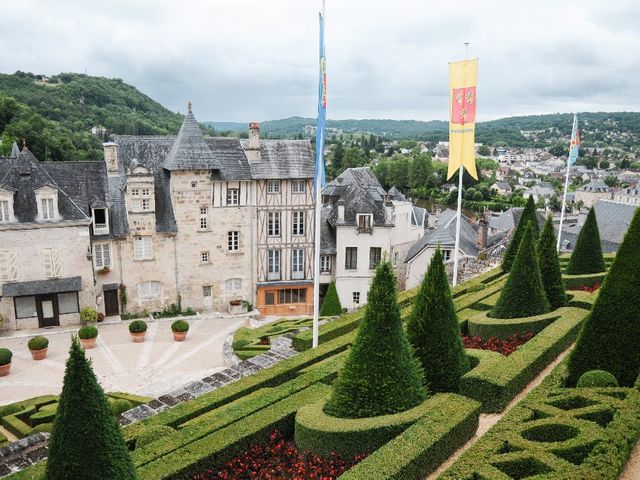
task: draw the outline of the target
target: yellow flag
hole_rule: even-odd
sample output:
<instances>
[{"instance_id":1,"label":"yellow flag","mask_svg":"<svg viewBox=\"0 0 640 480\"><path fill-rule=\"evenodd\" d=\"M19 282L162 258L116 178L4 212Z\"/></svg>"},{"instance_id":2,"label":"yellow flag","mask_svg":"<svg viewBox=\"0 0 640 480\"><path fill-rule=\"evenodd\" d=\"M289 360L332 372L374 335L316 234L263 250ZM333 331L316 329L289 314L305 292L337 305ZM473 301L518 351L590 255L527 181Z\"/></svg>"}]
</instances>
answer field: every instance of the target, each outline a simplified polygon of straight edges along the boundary
<instances>
[{"instance_id":1,"label":"yellow flag","mask_svg":"<svg viewBox=\"0 0 640 480\"><path fill-rule=\"evenodd\" d=\"M479 61L475 59L455 62L449 64L450 82L450 110L448 179L452 177L458 170L463 165L474 179L478 179L475 160L475 128L476 104L477 66Z\"/></svg>"}]
</instances>

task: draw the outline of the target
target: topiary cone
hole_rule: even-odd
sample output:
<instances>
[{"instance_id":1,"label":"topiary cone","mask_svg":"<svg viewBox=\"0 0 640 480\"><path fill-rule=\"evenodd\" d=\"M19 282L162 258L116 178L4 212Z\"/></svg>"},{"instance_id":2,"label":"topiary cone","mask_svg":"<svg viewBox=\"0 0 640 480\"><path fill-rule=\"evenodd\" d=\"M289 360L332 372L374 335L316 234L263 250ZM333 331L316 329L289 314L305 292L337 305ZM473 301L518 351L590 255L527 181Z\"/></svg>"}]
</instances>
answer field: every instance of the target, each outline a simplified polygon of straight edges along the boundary
<instances>
[{"instance_id":1,"label":"topiary cone","mask_svg":"<svg viewBox=\"0 0 640 480\"><path fill-rule=\"evenodd\" d=\"M606 270L605 263L603 258L598 226L594 207L592 207L588 214L585 222L577 238L575 248L571 256L569 263L566 268L566 273L572 275L598 273Z\"/></svg>"},{"instance_id":2,"label":"topiary cone","mask_svg":"<svg viewBox=\"0 0 640 480\"><path fill-rule=\"evenodd\" d=\"M531 221L533 228L535 241L537 241L539 234L539 226L537 220L535 204L533 197L529 196L511 241L508 246L502 261L502 268L504 272L509 272L511 269L517 253L523 234L528 222Z\"/></svg>"},{"instance_id":3,"label":"topiary cone","mask_svg":"<svg viewBox=\"0 0 640 480\"><path fill-rule=\"evenodd\" d=\"M545 293L552 309L559 308L567 304L567 298L556 248L556 238L553 226L553 220L551 215L549 215L540 236L537 248L537 253L541 277Z\"/></svg>"},{"instance_id":4,"label":"topiary cone","mask_svg":"<svg viewBox=\"0 0 640 480\"><path fill-rule=\"evenodd\" d=\"M569 371L568 384L573 387L583 373L592 370L604 370L614 375L621 386L629 387L633 385L640 371L640 303L637 296L640 291L640 209L636 209L635 214L608 274L605 279L591 312L586 318L575 347L569 358Z\"/></svg>"},{"instance_id":5,"label":"topiary cone","mask_svg":"<svg viewBox=\"0 0 640 480\"><path fill-rule=\"evenodd\" d=\"M518 318L537 315L548 312L550 308L542 283L535 248L534 231L530 221L526 228L511 271L504 287L495 306L490 312L490 316L496 318Z\"/></svg>"},{"instance_id":6,"label":"topiary cone","mask_svg":"<svg viewBox=\"0 0 640 480\"><path fill-rule=\"evenodd\" d=\"M325 408L325 412L331 416L347 418L363 418L395 413L407 410L421 403L426 397L426 391L422 385L423 377L418 363L405 336L396 297L396 283L391 264L384 260L377 268L369 292L365 314L347 358L335 384L332 394Z\"/></svg>"},{"instance_id":7,"label":"topiary cone","mask_svg":"<svg viewBox=\"0 0 640 480\"><path fill-rule=\"evenodd\" d=\"M430 392L458 392L460 377L469 370L469 361L465 351L444 265L443 257L438 246L415 299L411 315L407 323L407 337L423 369L426 384Z\"/></svg>"},{"instance_id":8,"label":"topiary cone","mask_svg":"<svg viewBox=\"0 0 640 480\"><path fill-rule=\"evenodd\" d=\"M323 301L321 309L319 313L320 316L333 316L342 314L342 309L334 280L329 285L328 289Z\"/></svg>"}]
</instances>

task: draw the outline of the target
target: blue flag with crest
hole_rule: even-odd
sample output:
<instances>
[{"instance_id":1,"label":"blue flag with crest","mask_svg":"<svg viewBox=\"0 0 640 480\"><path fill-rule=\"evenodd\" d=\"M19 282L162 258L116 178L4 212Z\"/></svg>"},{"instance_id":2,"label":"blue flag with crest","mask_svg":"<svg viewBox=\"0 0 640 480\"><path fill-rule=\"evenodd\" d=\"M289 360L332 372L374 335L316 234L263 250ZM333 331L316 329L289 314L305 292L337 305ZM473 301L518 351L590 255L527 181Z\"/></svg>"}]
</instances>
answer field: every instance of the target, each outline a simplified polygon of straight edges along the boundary
<instances>
[{"instance_id":1,"label":"blue flag with crest","mask_svg":"<svg viewBox=\"0 0 640 480\"><path fill-rule=\"evenodd\" d=\"M325 187L326 183L324 157L325 135L326 109L327 96L326 85L326 66L324 36L324 19L321 13L319 16L320 28L319 82L318 93L318 110L316 140L316 154L315 165L314 186L320 182L321 189Z\"/></svg>"}]
</instances>

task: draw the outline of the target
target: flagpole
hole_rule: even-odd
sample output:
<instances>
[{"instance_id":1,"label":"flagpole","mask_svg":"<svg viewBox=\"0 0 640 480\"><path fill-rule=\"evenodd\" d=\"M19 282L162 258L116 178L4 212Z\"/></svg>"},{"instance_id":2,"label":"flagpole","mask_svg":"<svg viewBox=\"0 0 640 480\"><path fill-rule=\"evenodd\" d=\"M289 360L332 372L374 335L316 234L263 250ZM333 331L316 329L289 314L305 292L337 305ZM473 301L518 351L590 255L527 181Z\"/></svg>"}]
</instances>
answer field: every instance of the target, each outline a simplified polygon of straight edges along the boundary
<instances>
[{"instance_id":1,"label":"flagpole","mask_svg":"<svg viewBox=\"0 0 640 480\"><path fill-rule=\"evenodd\" d=\"M316 348L319 343L319 303L320 257L321 235L321 209L322 201L321 197L322 191L322 187L319 174L316 171L314 185L315 202L314 225L314 265L313 269L314 277L314 291L313 312L312 335L312 348ZM322 9L321 14L324 23L326 8L325 0L322 0ZM320 132L320 140L324 145L324 132ZM316 143L316 151L322 147Z\"/></svg>"},{"instance_id":2,"label":"flagpole","mask_svg":"<svg viewBox=\"0 0 640 480\"><path fill-rule=\"evenodd\" d=\"M570 171L571 161L571 154L569 153L567 160L567 165L566 174L561 212L560 222L559 226L557 242L557 251L559 254L561 247L561 243L562 231L565 213L567 193L568 193L568 188ZM574 115L574 125L575 123L575 113Z\"/></svg>"},{"instance_id":3,"label":"flagpole","mask_svg":"<svg viewBox=\"0 0 640 480\"><path fill-rule=\"evenodd\" d=\"M458 269L459 255L460 233L461 225L462 203L462 191L464 171L464 166L460 164L458 191L458 199L455 242L454 261L453 278L453 286L456 286L458 281ZM465 48L465 61L468 57L468 52L469 42L464 42Z\"/></svg>"}]
</instances>

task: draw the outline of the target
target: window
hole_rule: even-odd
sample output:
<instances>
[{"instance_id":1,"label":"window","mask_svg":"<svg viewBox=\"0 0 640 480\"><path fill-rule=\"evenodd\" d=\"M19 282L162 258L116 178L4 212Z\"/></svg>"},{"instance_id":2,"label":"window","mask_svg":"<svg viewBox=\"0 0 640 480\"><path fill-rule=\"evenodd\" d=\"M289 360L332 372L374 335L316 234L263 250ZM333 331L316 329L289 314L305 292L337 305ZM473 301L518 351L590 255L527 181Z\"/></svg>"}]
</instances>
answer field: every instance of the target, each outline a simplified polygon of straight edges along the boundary
<instances>
[{"instance_id":1,"label":"window","mask_svg":"<svg viewBox=\"0 0 640 480\"><path fill-rule=\"evenodd\" d=\"M227 205L230 206L239 205L239 189L235 188L229 188L231 189L227 189Z\"/></svg>"},{"instance_id":2,"label":"window","mask_svg":"<svg viewBox=\"0 0 640 480\"><path fill-rule=\"evenodd\" d=\"M297 289L284 289L278 290L278 304L302 303L306 303L306 289Z\"/></svg>"},{"instance_id":3,"label":"window","mask_svg":"<svg viewBox=\"0 0 640 480\"><path fill-rule=\"evenodd\" d=\"M231 294L240 292L242 289L242 279L238 278L230 278L232 279L227 279L224 284L224 289L225 293Z\"/></svg>"},{"instance_id":4,"label":"window","mask_svg":"<svg viewBox=\"0 0 640 480\"><path fill-rule=\"evenodd\" d=\"M212 286L208 285L202 287L203 293L203 297L211 297L212 295Z\"/></svg>"},{"instance_id":5,"label":"window","mask_svg":"<svg viewBox=\"0 0 640 480\"><path fill-rule=\"evenodd\" d=\"M145 188L141 189L141 195L144 197L149 197L150 195L150 189L148 188Z\"/></svg>"},{"instance_id":6,"label":"window","mask_svg":"<svg viewBox=\"0 0 640 480\"><path fill-rule=\"evenodd\" d=\"M370 214L358 214L358 231L371 231L372 223L372 215Z\"/></svg>"},{"instance_id":7,"label":"window","mask_svg":"<svg viewBox=\"0 0 640 480\"><path fill-rule=\"evenodd\" d=\"M352 303L355 304L360 304L360 292L352 292Z\"/></svg>"},{"instance_id":8,"label":"window","mask_svg":"<svg viewBox=\"0 0 640 480\"><path fill-rule=\"evenodd\" d=\"M275 237L280 236L280 212L268 212L268 236Z\"/></svg>"},{"instance_id":9,"label":"window","mask_svg":"<svg viewBox=\"0 0 640 480\"><path fill-rule=\"evenodd\" d=\"M141 210L144 211L150 211L151 209L150 203L150 199L148 198L142 198L141 201Z\"/></svg>"},{"instance_id":10,"label":"window","mask_svg":"<svg viewBox=\"0 0 640 480\"><path fill-rule=\"evenodd\" d=\"M292 180L292 192L295 193L304 193L305 191L305 181L302 179L296 179Z\"/></svg>"},{"instance_id":11,"label":"window","mask_svg":"<svg viewBox=\"0 0 640 480\"><path fill-rule=\"evenodd\" d=\"M18 279L18 268L17 253L12 251L2 251L0 254L0 281L12 281Z\"/></svg>"},{"instance_id":12,"label":"window","mask_svg":"<svg viewBox=\"0 0 640 480\"><path fill-rule=\"evenodd\" d=\"M304 279L304 249L292 249L292 279Z\"/></svg>"},{"instance_id":13,"label":"window","mask_svg":"<svg viewBox=\"0 0 640 480\"><path fill-rule=\"evenodd\" d=\"M444 261L446 261L450 260L451 256L451 250L443 250L442 252Z\"/></svg>"},{"instance_id":14,"label":"window","mask_svg":"<svg viewBox=\"0 0 640 480\"><path fill-rule=\"evenodd\" d=\"M51 198L41 198L42 214L42 220L52 220L55 218L54 211L54 200Z\"/></svg>"},{"instance_id":15,"label":"window","mask_svg":"<svg viewBox=\"0 0 640 480\"><path fill-rule=\"evenodd\" d=\"M239 232L237 231L232 231L228 232L228 250L231 251L238 251L239 249Z\"/></svg>"},{"instance_id":16,"label":"window","mask_svg":"<svg viewBox=\"0 0 640 480\"><path fill-rule=\"evenodd\" d=\"M279 193L280 191L280 181L278 180L268 180L267 183L267 192L270 193Z\"/></svg>"},{"instance_id":17,"label":"window","mask_svg":"<svg viewBox=\"0 0 640 480\"><path fill-rule=\"evenodd\" d=\"M43 249L43 253L44 275L47 278L56 278L62 276L62 263L59 248L49 248L47 249Z\"/></svg>"},{"instance_id":18,"label":"window","mask_svg":"<svg viewBox=\"0 0 640 480\"><path fill-rule=\"evenodd\" d=\"M153 299L161 297L161 287L160 282L152 281L147 281L139 284L138 295L140 299Z\"/></svg>"},{"instance_id":19,"label":"window","mask_svg":"<svg viewBox=\"0 0 640 480\"><path fill-rule=\"evenodd\" d=\"M268 277L267 275L268 280L278 280L280 277L280 250L268 250Z\"/></svg>"},{"instance_id":20,"label":"window","mask_svg":"<svg viewBox=\"0 0 640 480\"><path fill-rule=\"evenodd\" d=\"M134 238L134 260L140 260L151 259L153 256L153 251L152 236L138 236Z\"/></svg>"},{"instance_id":21,"label":"window","mask_svg":"<svg viewBox=\"0 0 640 480\"><path fill-rule=\"evenodd\" d=\"M345 254L345 269L357 269L357 247L346 247Z\"/></svg>"},{"instance_id":22,"label":"window","mask_svg":"<svg viewBox=\"0 0 640 480\"><path fill-rule=\"evenodd\" d=\"M265 304L268 305L275 305L275 292L265 292Z\"/></svg>"},{"instance_id":23,"label":"window","mask_svg":"<svg viewBox=\"0 0 640 480\"><path fill-rule=\"evenodd\" d=\"M293 229L292 234L297 236L304 235L305 225L304 211L293 211L293 222L292 227Z\"/></svg>"},{"instance_id":24,"label":"window","mask_svg":"<svg viewBox=\"0 0 640 480\"><path fill-rule=\"evenodd\" d=\"M199 212L200 212L199 223L199 229L202 230L207 230L208 228L208 208L206 207L200 207Z\"/></svg>"},{"instance_id":25,"label":"window","mask_svg":"<svg viewBox=\"0 0 640 480\"><path fill-rule=\"evenodd\" d=\"M398 266L399 256L399 252L394 252L393 261L393 266L396 267Z\"/></svg>"},{"instance_id":26,"label":"window","mask_svg":"<svg viewBox=\"0 0 640 480\"><path fill-rule=\"evenodd\" d=\"M103 208L97 208L93 210L93 231L94 235L101 235L109 233L108 224L107 213L107 209Z\"/></svg>"},{"instance_id":27,"label":"window","mask_svg":"<svg viewBox=\"0 0 640 480\"><path fill-rule=\"evenodd\" d=\"M26 296L22 297L15 297L14 300L16 314L16 318L26 318L37 317L37 312L36 305L35 296Z\"/></svg>"},{"instance_id":28,"label":"window","mask_svg":"<svg viewBox=\"0 0 640 480\"><path fill-rule=\"evenodd\" d=\"M374 270L381 261L381 259L382 249L379 247L371 247L370 249L369 268Z\"/></svg>"},{"instance_id":29,"label":"window","mask_svg":"<svg viewBox=\"0 0 640 480\"><path fill-rule=\"evenodd\" d=\"M330 273L331 269L331 256L329 255L322 255L320 258L320 271L323 273Z\"/></svg>"},{"instance_id":30,"label":"window","mask_svg":"<svg viewBox=\"0 0 640 480\"><path fill-rule=\"evenodd\" d=\"M205 264L209 263L210 258L209 255L209 251L202 251L201 254L201 263Z\"/></svg>"},{"instance_id":31,"label":"window","mask_svg":"<svg viewBox=\"0 0 640 480\"><path fill-rule=\"evenodd\" d=\"M110 248L110 244L106 243L100 243L98 244L94 244L93 247L94 265L96 269L100 269L112 266L111 261Z\"/></svg>"},{"instance_id":32,"label":"window","mask_svg":"<svg viewBox=\"0 0 640 480\"><path fill-rule=\"evenodd\" d=\"M140 194L140 190L136 188L132 188L134 189L131 189L131 196L139 196Z\"/></svg>"},{"instance_id":33,"label":"window","mask_svg":"<svg viewBox=\"0 0 640 480\"><path fill-rule=\"evenodd\" d=\"M9 201L7 200L0 200L0 222L9 222L11 218L10 216L9 207Z\"/></svg>"},{"instance_id":34,"label":"window","mask_svg":"<svg viewBox=\"0 0 640 480\"><path fill-rule=\"evenodd\" d=\"M58 305L59 313L62 314L76 313L79 312L78 300L78 296L77 292L69 292L67 293L62 293L58 294Z\"/></svg>"}]
</instances>

